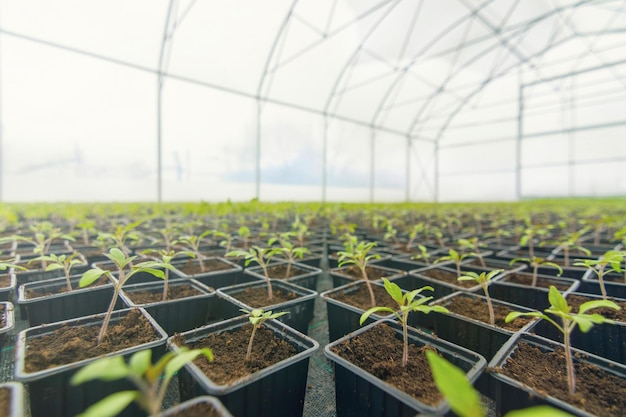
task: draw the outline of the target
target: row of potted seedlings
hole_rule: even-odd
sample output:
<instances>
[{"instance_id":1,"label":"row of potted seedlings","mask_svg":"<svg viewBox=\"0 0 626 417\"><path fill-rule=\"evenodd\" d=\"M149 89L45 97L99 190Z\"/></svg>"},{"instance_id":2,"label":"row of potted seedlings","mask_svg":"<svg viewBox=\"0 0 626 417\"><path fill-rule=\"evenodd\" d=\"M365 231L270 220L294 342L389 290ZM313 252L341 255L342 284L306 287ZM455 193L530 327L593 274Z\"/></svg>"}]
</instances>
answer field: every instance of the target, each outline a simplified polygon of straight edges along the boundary
<instances>
[{"instance_id":1,"label":"row of potted seedlings","mask_svg":"<svg viewBox=\"0 0 626 417\"><path fill-rule=\"evenodd\" d=\"M530 226L520 232L519 240L504 241L504 234L486 232L490 223L473 218L485 231L451 235L459 225L437 226L405 227L386 221L383 233L361 225L358 214L355 219L342 218L317 232L299 222L281 224L289 233L266 235L261 228L240 227L236 233L193 231L169 240L140 244L138 237L155 231L141 223L128 223L99 238L115 245L108 252L94 251L89 255L71 236L59 235L35 257L13 238L12 252L20 257L11 276L18 288L18 307L33 327L19 334L16 347L16 379L28 383L32 415L76 415L105 396L120 391L121 384L88 378L80 385L71 384L77 370L94 360L75 361L79 354L95 348L95 355L132 358L148 348L155 363L173 361L174 354L196 355L177 368L181 401L210 394L219 398L231 415L301 415L309 357L320 346L306 335L313 312L317 280L322 272L318 267L328 264L335 288L320 295L327 303L330 344L323 349L335 366L337 415L413 415L417 413L444 414L449 406L435 386L423 351L434 348L441 356L463 370L480 391L494 399L498 411L545 403L579 414L601 414L605 411L583 411L579 403L567 404L555 394L542 395L527 386L497 371L517 353L520 340L545 351L559 351L560 330L538 314L555 302L553 293L564 294L568 303L579 295L584 300L609 298L623 305L623 282L612 282L623 264L623 252L614 251L617 242L592 242L597 253L575 253L578 265L566 265L563 243L548 247L551 241L565 241L565 237ZM570 345L585 350L589 360L624 381L624 323L595 325L587 336L572 331ZM38 341L47 349L55 342L67 351L73 362L34 369L25 363ZM103 315L88 315L108 311L103 318L136 344L138 335L148 336L142 344L109 354L100 349L113 337L102 331ZM241 359L249 348L253 328L258 339L270 337L270 356L285 349L286 357L273 358L274 364L261 363L261 359ZM28 298L48 285L40 279L62 271L65 275L53 282L66 293ZM90 336L69 335L67 343L56 334L78 324L94 333ZM37 297L45 304L56 298L66 300L59 306L35 307ZM43 271L19 271L19 266L30 266L45 261ZM276 320L269 320L256 329L263 312L271 311ZM529 315L505 322L512 310ZM567 250L578 251L587 232ZM129 407L120 415L136 415L138 408ZM587 341L596 331L604 343ZM221 377L240 376L240 383L228 382ZM51 227L43 236L58 234L61 230ZM391 375L395 386L379 382ZM210 346L214 360L200 350ZM253 374L242 378L238 366ZM42 352L39 359L61 355ZM204 373L214 371L219 374L209 378ZM391 354L382 348L389 341ZM466 318L475 312L483 318ZM574 292L583 286L584 296ZM607 303L603 314L612 309ZM590 323L601 323L593 316Z\"/></svg>"}]
</instances>

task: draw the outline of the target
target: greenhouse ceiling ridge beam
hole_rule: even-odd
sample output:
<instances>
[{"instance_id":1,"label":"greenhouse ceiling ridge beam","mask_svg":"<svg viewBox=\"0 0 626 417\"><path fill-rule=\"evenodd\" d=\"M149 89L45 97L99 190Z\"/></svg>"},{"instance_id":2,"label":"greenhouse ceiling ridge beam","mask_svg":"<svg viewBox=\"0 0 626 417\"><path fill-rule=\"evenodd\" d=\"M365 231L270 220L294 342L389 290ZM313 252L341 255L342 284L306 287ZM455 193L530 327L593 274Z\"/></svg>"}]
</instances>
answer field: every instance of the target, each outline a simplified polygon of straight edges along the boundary
<instances>
[{"instance_id":1,"label":"greenhouse ceiling ridge beam","mask_svg":"<svg viewBox=\"0 0 626 417\"><path fill-rule=\"evenodd\" d=\"M562 79L578 75L596 71L612 67L621 65L626 64L626 59L622 59L617 61L611 62L601 65L590 67L585 68L578 70L568 72L551 77L533 81L525 83L523 87L527 87L535 85Z\"/></svg>"},{"instance_id":2,"label":"greenhouse ceiling ridge beam","mask_svg":"<svg viewBox=\"0 0 626 417\"><path fill-rule=\"evenodd\" d=\"M324 114L322 110L268 97L260 97L255 94L209 82L171 73L163 73L162 75L167 78L196 85L255 100L261 100L264 102L323 116L325 115L331 118L349 123L376 129L376 130L405 137L407 132L378 125L374 125L366 121L352 118L338 114L331 113ZM142 65L68 46L36 38L0 28L0 33L13 37L40 44L75 53L141 71L154 74L158 74L158 70ZM431 143L435 140L433 139L418 135L411 135L411 139Z\"/></svg>"},{"instance_id":3,"label":"greenhouse ceiling ridge beam","mask_svg":"<svg viewBox=\"0 0 626 417\"><path fill-rule=\"evenodd\" d=\"M626 126L626 120L622 121L619 121L597 124L574 127L563 129L558 129L554 130L531 133L524 134L522 139L533 139L542 137L581 131L591 130L607 128L621 126Z\"/></svg>"},{"instance_id":4,"label":"greenhouse ceiling ridge beam","mask_svg":"<svg viewBox=\"0 0 626 417\"><path fill-rule=\"evenodd\" d=\"M525 169L536 169L552 167L572 165L583 165L598 164L611 163L626 162L626 156L622 157L611 157L599 158L580 160L575 160L569 161L569 160L554 162L549 162L523 165L522 168Z\"/></svg>"}]
</instances>

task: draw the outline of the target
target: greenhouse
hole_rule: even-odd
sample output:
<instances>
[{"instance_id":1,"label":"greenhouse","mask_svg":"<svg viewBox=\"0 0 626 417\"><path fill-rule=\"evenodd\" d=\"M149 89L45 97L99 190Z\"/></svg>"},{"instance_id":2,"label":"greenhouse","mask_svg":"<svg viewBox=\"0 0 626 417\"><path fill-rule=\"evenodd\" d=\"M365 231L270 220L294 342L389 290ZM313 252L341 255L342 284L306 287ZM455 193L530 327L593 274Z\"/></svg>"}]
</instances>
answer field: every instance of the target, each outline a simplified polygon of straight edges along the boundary
<instances>
[{"instance_id":1,"label":"greenhouse","mask_svg":"<svg viewBox=\"0 0 626 417\"><path fill-rule=\"evenodd\" d=\"M71 1L0 1L0 416L53 417L338 416L626 416L626 40L626 2L614 0L287 0L210 2L193 0Z\"/></svg>"}]
</instances>

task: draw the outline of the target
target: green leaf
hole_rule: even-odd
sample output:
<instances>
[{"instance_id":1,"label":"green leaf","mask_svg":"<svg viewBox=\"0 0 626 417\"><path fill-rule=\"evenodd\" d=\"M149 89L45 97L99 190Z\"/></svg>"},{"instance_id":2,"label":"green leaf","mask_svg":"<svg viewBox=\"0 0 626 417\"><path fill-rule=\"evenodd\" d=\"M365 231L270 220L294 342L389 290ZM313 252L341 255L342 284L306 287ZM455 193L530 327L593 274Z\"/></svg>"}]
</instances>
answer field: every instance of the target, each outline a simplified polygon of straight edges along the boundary
<instances>
[{"instance_id":1,"label":"green leaf","mask_svg":"<svg viewBox=\"0 0 626 417\"><path fill-rule=\"evenodd\" d=\"M200 355L204 355L209 361L213 361L214 356L212 351L208 348L201 349L197 349L184 352L177 355L169 361L165 367L165 374L166 378L170 378L184 366L188 363L193 361L196 357Z\"/></svg>"},{"instance_id":2,"label":"green leaf","mask_svg":"<svg viewBox=\"0 0 626 417\"><path fill-rule=\"evenodd\" d=\"M152 353L150 349L146 349L135 353L131 357L129 361L129 366L136 375L144 375L150 366L152 358Z\"/></svg>"},{"instance_id":3,"label":"green leaf","mask_svg":"<svg viewBox=\"0 0 626 417\"><path fill-rule=\"evenodd\" d=\"M550 286L548 298L550 303L554 310L559 311L565 313L569 313L571 309L567 302L560 292L556 288L555 286Z\"/></svg>"},{"instance_id":4,"label":"green leaf","mask_svg":"<svg viewBox=\"0 0 626 417\"><path fill-rule=\"evenodd\" d=\"M99 279L102 275L108 272L99 268L95 268L87 271L83 274L79 282L79 287L83 288L91 284Z\"/></svg>"},{"instance_id":5,"label":"green leaf","mask_svg":"<svg viewBox=\"0 0 626 417\"><path fill-rule=\"evenodd\" d=\"M46 272L60 269L64 269L63 265L59 264L49 264L45 269Z\"/></svg>"},{"instance_id":6,"label":"green leaf","mask_svg":"<svg viewBox=\"0 0 626 417\"><path fill-rule=\"evenodd\" d=\"M114 417L118 415L132 402L140 397L140 393L137 391L121 391L110 395L102 400L92 405L82 413L75 417Z\"/></svg>"},{"instance_id":7,"label":"green leaf","mask_svg":"<svg viewBox=\"0 0 626 417\"><path fill-rule=\"evenodd\" d=\"M382 278L383 283L386 290L391 297L401 306L402 302L403 297L401 288L396 284L391 282L386 278Z\"/></svg>"},{"instance_id":8,"label":"green leaf","mask_svg":"<svg viewBox=\"0 0 626 417\"><path fill-rule=\"evenodd\" d=\"M388 307L373 307L365 311L361 316L359 322L361 326L367 319L370 315L380 312L387 312L398 315L397 314L394 310Z\"/></svg>"},{"instance_id":9,"label":"green leaf","mask_svg":"<svg viewBox=\"0 0 626 417\"><path fill-rule=\"evenodd\" d=\"M559 409L554 408L546 405L542 405L519 410L515 410L510 412L505 415L505 417L573 417L573 415Z\"/></svg>"},{"instance_id":10,"label":"green leaf","mask_svg":"<svg viewBox=\"0 0 626 417\"><path fill-rule=\"evenodd\" d=\"M584 303L580 305L579 309L578 314L583 314L592 309L599 308L610 308L615 310L619 310L622 308L614 302L607 300L593 300Z\"/></svg>"},{"instance_id":11,"label":"green leaf","mask_svg":"<svg viewBox=\"0 0 626 417\"><path fill-rule=\"evenodd\" d=\"M431 350L426 350L426 356L432 372L434 381L438 389L444 396L450 405L451 409L460 417L483 417L485 413L482 407L478 393L468 381L464 372Z\"/></svg>"},{"instance_id":12,"label":"green leaf","mask_svg":"<svg viewBox=\"0 0 626 417\"><path fill-rule=\"evenodd\" d=\"M108 254L104 254L106 256L113 261L118 265L124 265L126 260L126 257L122 251L118 248L111 248Z\"/></svg>"},{"instance_id":13,"label":"green leaf","mask_svg":"<svg viewBox=\"0 0 626 417\"><path fill-rule=\"evenodd\" d=\"M510 312L506 317L504 322L509 323L516 319L516 318L525 316L543 318L548 318L545 314L538 312L534 311L536 312L526 312L528 313L520 312Z\"/></svg>"},{"instance_id":14,"label":"green leaf","mask_svg":"<svg viewBox=\"0 0 626 417\"><path fill-rule=\"evenodd\" d=\"M91 380L97 379L105 381L111 381L124 378L129 375L130 375L131 371L124 361L122 356L102 358L85 366L77 371L71 378L71 385L78 385Z\"/></svg>"}]
</instances>

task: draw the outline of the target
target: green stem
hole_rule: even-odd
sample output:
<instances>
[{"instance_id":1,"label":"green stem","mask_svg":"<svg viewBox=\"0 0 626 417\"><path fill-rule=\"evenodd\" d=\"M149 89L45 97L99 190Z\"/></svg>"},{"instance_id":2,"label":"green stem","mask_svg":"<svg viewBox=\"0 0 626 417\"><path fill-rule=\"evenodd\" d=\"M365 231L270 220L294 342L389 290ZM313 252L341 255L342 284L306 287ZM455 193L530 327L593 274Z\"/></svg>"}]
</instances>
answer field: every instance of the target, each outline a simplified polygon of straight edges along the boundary
<instances>
[{"instance_id":1,"label":"green stem","mask_svg":"<svg viewBox=\"0 0 626 417\"><path fill-rule=\"evenodd\" d=\"M407 321L407 313L403 313L403 318L402 322L403 330L403 354L402 363L403 367L406 367L408 363L408 339L407 326L408 328Z\"/></svg>"},{"instance_id":2,"label":"green stem","mask_svg":"<svg viewBox=\"0 0 626 417\"><path fill-rule=\"evenodd\" d=\"M165 270L165 274L163 290L162 297L162 301L166 301L167 299L168 292L169 286L168 282L169 274L169 269L166 268Z\"/></svg>"},{"instance_id":3,"label":"green stem","mask_svg":"<svg viewBox=\"0 0 626 417\"><path fill-rule=\"evenodd\" d=\"M253 325L253 327L250 339L248 345L246 354L245 361L249 361L250 359L251 354L252 350L253 342L255 335L257 327L256 325Z\"/></svg>"},{"instance_id":4,"label":"green stem","mask_svg":"<svg viewBox=\"0 0 626 417\"><path fill-rule=\"evenodd\" d=\"M483 288L487 302L488 305L489 315L490 324L495 326L495 315L491 298L490 298L488 290L488 286L485 282L485 284L483 284Z\"/></svg>"},{"instance_id":5,"label":"green stem","mask_svg":"<svg viewBox=\"0 0 626 417\"><path fill-rule=\"evenodd\" d=\"M358 265L362 275L362 277L365 281L370 297L371 308L372 307L376 307L376 303L374 294L373 289L369 280L367 274L365 270L365 266Z\"/></svg>"},{"instance_id":6,"label":"green stem","mask_svg":"<svg viewBox=\"0 0 626 417\"><path fill-rule=\"evenodd\" d=\"M604 271L604 265L600 265L597 273L600 287L602 295L604 300L607 300L607 295L603 279Z\"/></svg>"},{"instance_id":7,"label":"green stem","mask_svg":"<svg viewBox=\"0 0 626 417\"><path fill-rule=\"evenodd\" d=\"M114 307L116 303L121 285L119 284L123 281L118 281L118 285L114 285L114 293L112 299L105 316L104 321L99 333L97 340L97 345L100 345L105 335Z\"/></svg>"},{"instance_id":8,"label":"green stem","mask_svg":"<svg viewBox=\"0 0 626 417\"><path fill-rule=\"evenodd\" d=\"M564 339L565 355L567 372L568 390L570 395L575 395L575 381L574 368L572 354L570 344L570 334L572 330L572 326L564 322Z\"/></svg>"}]
</instances>

